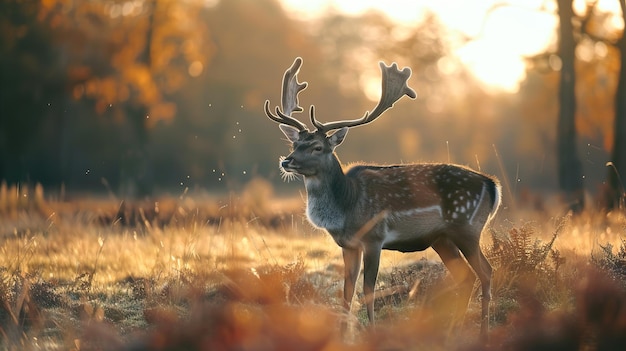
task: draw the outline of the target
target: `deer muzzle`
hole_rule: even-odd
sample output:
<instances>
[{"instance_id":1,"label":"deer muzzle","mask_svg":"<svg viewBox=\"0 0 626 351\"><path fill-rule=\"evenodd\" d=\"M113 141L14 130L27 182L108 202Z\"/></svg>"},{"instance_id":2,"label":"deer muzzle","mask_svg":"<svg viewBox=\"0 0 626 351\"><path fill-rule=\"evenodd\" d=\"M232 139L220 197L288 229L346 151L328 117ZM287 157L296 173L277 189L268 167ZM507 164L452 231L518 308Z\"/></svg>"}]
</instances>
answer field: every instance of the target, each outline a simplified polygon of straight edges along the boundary
<instances>
[{"instance_id":1,"label":"deer muzzle","mask_svg":"<svg viewBox=\"0 0 626 351\"><path fill-rule=\"evenodd\" d=\"M292 165L293 158L292 157L288 157L281 161L280 165L283 169L288 170L294 167Z\"/></svg>"}]
</instances>

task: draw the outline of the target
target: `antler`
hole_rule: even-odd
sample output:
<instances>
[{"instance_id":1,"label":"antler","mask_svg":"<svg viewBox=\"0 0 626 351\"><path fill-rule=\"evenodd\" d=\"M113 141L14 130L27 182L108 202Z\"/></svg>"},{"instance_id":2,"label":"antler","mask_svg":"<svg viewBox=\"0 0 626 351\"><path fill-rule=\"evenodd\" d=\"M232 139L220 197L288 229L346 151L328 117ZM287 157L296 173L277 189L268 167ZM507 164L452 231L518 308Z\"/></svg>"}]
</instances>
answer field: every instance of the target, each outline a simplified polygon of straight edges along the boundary
<instances>
[{"instance_id":1,"label":"antler","mask_svg":"<svg viewBox=\"0 0 626 351\"><path fill-rule=\"evenodd\" d=\"M307 87L307 82L298 83L297 79L297 75L302 64L302 59L297 57L291 67L285 71L283 78L283 83L281 95L282 111L277 106L275 109L276 114L272 114L269 108L270 103L269 99L265 101L264 107L266 115L272 120L278 123L285 124L295 127L300 131L307 130L307 126L303 123L290 116L294 112L301 112L304 110L298 104L298 93Z\"/></svg>"},{"instance_id":2,"label":"antler","mask_svg":"<svg viewBox=\"0 0 626 351\"><path fill-rule=\"evenodd\" d=\"M366 112L364 116L360 119L340 121L326 123L322 123L315 119L315 113L314 106L311 106L310 113L311 121L318 131L325 133L329 131L346 127L353 127L369 123L373 121L389 108L404 95L406 95L413 99L416 98L416 92L408 86L407 81L411 75L411 71L409 67L399 70L395 61L391 66L387 66L382 62L379 63L382 73L382 88L381 97L379 102L372 112Z\"/></svg>"}]
</instances>

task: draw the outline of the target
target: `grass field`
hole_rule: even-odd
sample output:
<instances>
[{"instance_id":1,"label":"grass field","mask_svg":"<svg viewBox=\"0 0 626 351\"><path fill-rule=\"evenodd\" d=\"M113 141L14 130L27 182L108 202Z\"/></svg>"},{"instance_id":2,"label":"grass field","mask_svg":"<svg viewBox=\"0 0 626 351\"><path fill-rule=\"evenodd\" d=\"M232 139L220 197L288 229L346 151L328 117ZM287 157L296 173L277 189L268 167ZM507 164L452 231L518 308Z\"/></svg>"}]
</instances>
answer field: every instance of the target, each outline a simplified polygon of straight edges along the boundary
<instances>
[{"instance_id":1,"label":"grass field","mask_svg":"<svg viewBox=\"0 0 626 351\"><path fill-rule=\"evenodd\" d=\"M304 219L302 198L276 198L266 186L253 187L244 192L219 198L189 193L146 201L125 201L115 198L47 199L41 187L23 188L2 184L0 192L0 348L12 350L123 350L453 350L621 350L626 344L626 246L626 220L622 214L586 213L575 218L555 211L503 208L493 225L483 233L482 246L495 269L491 313L491 339L488 345L478 344L480 294L476 291L463 321L453 315L454 293L452 280L432 249L410 255L383 251L376 301L377 326L369 328L358 296L349 315L340 309L343 278L341 251L326 233L313 229ZM339 333L343 323L349 325L347 333Z\"/></svg>"}]
</instances>

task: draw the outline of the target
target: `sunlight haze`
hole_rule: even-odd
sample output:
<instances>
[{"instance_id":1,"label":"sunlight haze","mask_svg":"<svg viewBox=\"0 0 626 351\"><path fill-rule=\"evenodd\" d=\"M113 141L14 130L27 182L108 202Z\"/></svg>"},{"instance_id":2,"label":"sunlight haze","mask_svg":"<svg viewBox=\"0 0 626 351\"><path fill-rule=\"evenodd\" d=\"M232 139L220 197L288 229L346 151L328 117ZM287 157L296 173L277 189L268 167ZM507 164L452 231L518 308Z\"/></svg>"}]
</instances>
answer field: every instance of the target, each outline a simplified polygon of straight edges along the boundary
<instances>
[{"instance_id":1,"label":"sunlight haze","mask_svg":"<svg viewBox=\"0 0 626 351\"><path fill-rule=\"evenodd\" d=\"M552 13L554 8L546 9L543 1L511 1L506 4L501 2L486 0L464 1L453 0L431 1L415 1L391 0L383 2L371 0L362 1L334 0L282 0L286 9L294 15L307 20L312 19L324 12L335 11L351 15L358 15L371 10L380 11L401 25L411 25L418 22L429 12L434 13L450 33L449 40L455 56L489 89L514 93L519 89L519 84L526 78L526 65L524 58L543 52L551 45L555 43L555 30L558 20Z\"/></svg>"}]
</instances>

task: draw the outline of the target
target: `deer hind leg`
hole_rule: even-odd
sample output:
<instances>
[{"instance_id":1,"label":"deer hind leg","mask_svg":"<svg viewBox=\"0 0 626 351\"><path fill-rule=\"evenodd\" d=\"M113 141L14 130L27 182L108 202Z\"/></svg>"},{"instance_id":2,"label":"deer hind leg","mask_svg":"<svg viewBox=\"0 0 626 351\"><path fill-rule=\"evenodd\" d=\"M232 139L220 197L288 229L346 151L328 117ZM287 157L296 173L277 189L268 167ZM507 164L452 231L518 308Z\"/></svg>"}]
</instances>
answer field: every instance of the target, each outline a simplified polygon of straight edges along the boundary
<instances>
[{"instance_id":1,"label":"deer hind leg","mask_svg":"<svg viewBox=\"0 0 626 351\"><path fill-rule=\"evenodd\" d=\"M489 306L491 299L491 289L492 267L479 247L477 254L477 263L482 269L479 278L481 282L482 294L481 326L481 330L480 334L481 338L484 342L488 342L489 318Z\"/></svg>"},{"instance_id":2,"label":"deer hind leg","mask_svg":"<svg viewBox=\"0 0 626 351\"><path fill-rule=\"evenodd\" d=\"M478 277L480 281L482 294L481 319L481 327L480 334L481 340L485 342L488 340L489 318L489 306L491 299L491 289L492 267L484 255L479 245L479 236L467 236L471 239L459 242L459 248Z\"/></svg>"},{"instance_id":3,"label":"deer hind leg","mask_svg":"<svg viewBox=\"0 0 626 351\"><path fill-rule=\"evenodd\" d=\"M363 286L364 298L366 305L368 318L371 326L374 324L374 311L375 289L379 267L382 247L378 245L366 245L364 251L363 264L364 262L364 273Z\"/></svg>"},{"instance_id":4,"label":"deer hind leg","mask_svg":"<svg viewBox=\"0 0 626 351\"><path fill-rule=\"evenodd\" d=\"M438 254L446 267L450 272L456 283L455 292L454 316L454 322L451 326L462 324L473 289L476 276L461 254L459 248L450 240L446 238L441 238L434 243L432 247Z\"/></svg>"}]
</instances>

